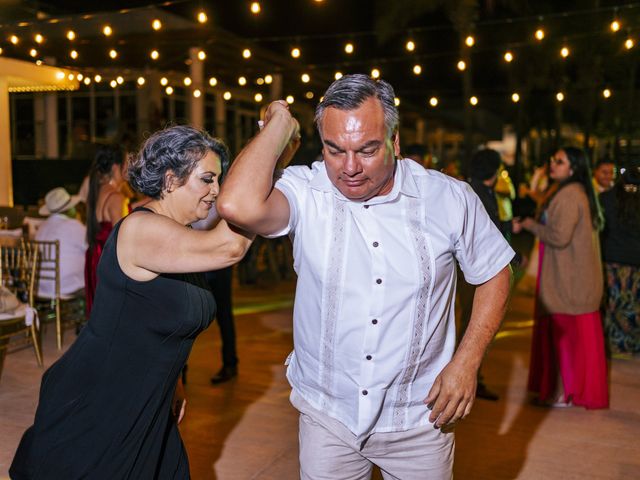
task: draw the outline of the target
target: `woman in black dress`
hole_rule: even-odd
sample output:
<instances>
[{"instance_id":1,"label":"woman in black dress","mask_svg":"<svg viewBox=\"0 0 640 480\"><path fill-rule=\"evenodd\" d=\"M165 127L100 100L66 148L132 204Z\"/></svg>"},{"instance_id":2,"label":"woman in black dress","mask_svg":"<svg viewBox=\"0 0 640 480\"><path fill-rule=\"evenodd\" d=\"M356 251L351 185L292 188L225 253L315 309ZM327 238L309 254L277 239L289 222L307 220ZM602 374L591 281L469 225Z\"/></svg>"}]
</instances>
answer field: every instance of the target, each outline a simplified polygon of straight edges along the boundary
<instances>
[{"instance_id":1,"label":"woman in black dress","mask_svg":"<svg viewBox=\"0 0 640 480\"><path fill-rule=\"evenodd\" d=\"M219 191L219 178L228 159L228 151L222 143L191 127L177 126L156 133L149 138L129 167L129 180L134 188L152 199L145 207L137 209L115 226L105 246L98 268L99 284L89 322L70 349L44 374L34 424L25 432L10 469L11 479L189 479L188 462L172 410L172 401L179 375L197 335L209 325L215 310L215 302L201 275L193 273L220 269L238 262L251 244L248 236L233 230L223 221L211 231L191 230L190 223L207 217Z\"/></svg>"}]
</instances>

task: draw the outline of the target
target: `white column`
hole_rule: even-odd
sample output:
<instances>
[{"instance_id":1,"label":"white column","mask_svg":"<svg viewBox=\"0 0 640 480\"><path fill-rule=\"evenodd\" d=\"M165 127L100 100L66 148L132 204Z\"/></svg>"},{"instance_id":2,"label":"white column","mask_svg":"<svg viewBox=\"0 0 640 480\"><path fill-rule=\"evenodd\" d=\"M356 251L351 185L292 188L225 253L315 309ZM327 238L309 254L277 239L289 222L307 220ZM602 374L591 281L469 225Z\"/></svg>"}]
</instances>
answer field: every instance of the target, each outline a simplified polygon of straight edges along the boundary
<instances>
[{"instance_id":1,"label":"white column","mask_svg":"<svg viewBox=\"0 0 640 480\"><path fill-rule=\"evenodd\" d=\"M58 118L58 94L55 92L45 94L44 105L45 103L45 115L44 132L46 145L45 152L45 157L55 159L59 158Z\"/></svg>"},{"instance_id":2,"label":"white column","mask_svg":"<svg viewBox=\"0 0 640 480\"><path fill-rule=\"evenodd\" d=\"M9 109L9 101L8 82L6 78L0 77L0 205L13 207L13 191L12 176L11 153L10 118Z\"/></svg>"},{"instance_id":3,"label":"white column","mask_svg":"<svg viewBox=\"0 0 640 480\"><path fill-rule=\"evenodd\" d=\"M204 128L204 72L203 63L198 57L199 48L193 47L189 49L190 63L190 77L192 81L191 87L188 90L190 110L189 112L191 125L200 129ZM201 93L199 97L194 97L193 92L198 89Z\"/></svg>"}]
</instances>

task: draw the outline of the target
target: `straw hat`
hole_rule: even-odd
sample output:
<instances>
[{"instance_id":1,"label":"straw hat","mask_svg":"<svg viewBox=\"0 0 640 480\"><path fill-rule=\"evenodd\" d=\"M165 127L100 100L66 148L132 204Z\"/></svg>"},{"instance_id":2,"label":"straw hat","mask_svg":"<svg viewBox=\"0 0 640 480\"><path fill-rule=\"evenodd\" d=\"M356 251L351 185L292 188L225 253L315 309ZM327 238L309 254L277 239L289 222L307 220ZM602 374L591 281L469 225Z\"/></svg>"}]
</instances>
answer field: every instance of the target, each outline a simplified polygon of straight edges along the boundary
<instances>
[{"instance_id":1,"label":"straw hat","mask_svg":"<svg viewBox=\"0 0 640 480\"><path fill-rule=\"evenodd\" d=\"M73 196L68 193L67 190L62 187L58 187L48 192L45 197L45 203L39 210L39 215L46 216L56 213L64 212L76 206L81 200L78 196Z\"/></svg>"}]
</instances>

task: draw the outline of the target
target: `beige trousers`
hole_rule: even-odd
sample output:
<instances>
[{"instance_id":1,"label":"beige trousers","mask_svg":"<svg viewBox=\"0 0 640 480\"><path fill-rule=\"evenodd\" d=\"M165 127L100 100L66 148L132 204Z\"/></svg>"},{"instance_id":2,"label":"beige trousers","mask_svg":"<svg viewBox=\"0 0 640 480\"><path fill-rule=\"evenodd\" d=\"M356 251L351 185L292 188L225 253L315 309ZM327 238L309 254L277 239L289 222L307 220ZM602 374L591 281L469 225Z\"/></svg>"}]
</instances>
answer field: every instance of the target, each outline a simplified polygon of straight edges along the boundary
<instances>
[{"instance_id":1,"label":"beige trousers","mask_svg":"<svg viewBox=\"0 0 640 480\"><path fill-rule=\"evenodd\" d=\"M374 433L367 439L362 448L354 435L343 424L315 409L294 392L292 396L292 402L300 412L299 431L300 476L302 480L370 480L374 464L378 466L385 480L451 480L454 454L454 431L446 433L429 425L402 432Z\"/></svg>"}]
</instances>

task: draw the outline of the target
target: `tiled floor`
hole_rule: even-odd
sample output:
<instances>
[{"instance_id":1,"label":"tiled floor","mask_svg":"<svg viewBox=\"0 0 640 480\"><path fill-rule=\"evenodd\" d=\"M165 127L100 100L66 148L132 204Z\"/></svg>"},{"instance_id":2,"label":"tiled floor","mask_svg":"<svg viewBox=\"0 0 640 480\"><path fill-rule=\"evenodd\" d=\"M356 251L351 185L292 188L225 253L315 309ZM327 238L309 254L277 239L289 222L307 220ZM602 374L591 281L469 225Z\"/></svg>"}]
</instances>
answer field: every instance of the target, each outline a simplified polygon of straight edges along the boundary
<instances>
[{"instance_id":1,"label":"tiled floor","mask_svg":"<svg viewBox=\"0 0 640 480\"><path fill-rule=\"evenodd\" d=\"M528 362L532 298L519 292L514 298L507 320L486 359L483 370L487 383L502 396L499 402L478 400L471 415L457 427L455 477L460 479L638 479L640 474L640 360L614 360L611 365L611 406L610 410L588 411L579 408L547 409L532 406L528 401L525 390ZM297 449L297 415L288 402L289 389L284 374L283 362L292 346L290 297L286 288L273 295L268 290L252 289L239 292L237 305L242 313L236 317L240 360L240 377L227 384L212 388L208 379L220 367L218 331L214 325L197 340L190 360L187 388L188 408L181 430L189 454L193 479L249 480L278 480L298 478ZM5 475L21 433L32 422L42 370L36 366L31 350L8 355L0 384L0 479ZM50 327L46 337L45 359L49 365L56 357L53 331Z\"/></svg>"}]
</instances>

